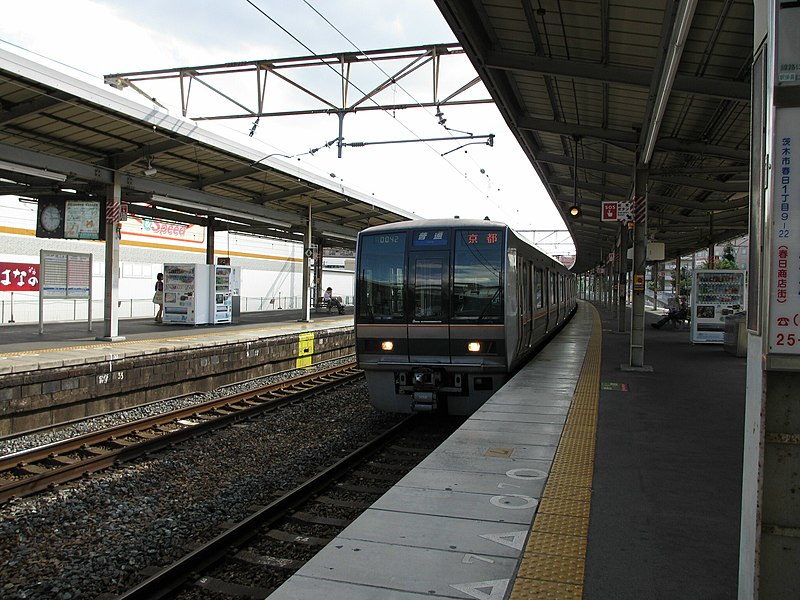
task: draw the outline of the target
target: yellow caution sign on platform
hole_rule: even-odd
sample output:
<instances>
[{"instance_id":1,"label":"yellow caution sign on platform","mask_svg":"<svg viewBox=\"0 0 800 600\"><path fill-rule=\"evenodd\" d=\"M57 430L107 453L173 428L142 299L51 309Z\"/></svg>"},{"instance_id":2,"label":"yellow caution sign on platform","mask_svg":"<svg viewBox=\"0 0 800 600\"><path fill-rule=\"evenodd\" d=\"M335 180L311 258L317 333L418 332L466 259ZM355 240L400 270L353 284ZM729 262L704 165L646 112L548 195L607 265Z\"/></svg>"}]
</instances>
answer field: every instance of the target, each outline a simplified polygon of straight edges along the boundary
<instances>
[{"instance_id":1,"label":"yellow caution sign on platform","mask_svg":"<svg viewBox=\"0 0 800 600\"><path fill-rule=\"evenodd\" d=\"M296 367L299 368L310 366L312 363L312 359L314 351L314 332L305 332L298 335L298 357L296 363Z\"/></svg>"}]
</instances>

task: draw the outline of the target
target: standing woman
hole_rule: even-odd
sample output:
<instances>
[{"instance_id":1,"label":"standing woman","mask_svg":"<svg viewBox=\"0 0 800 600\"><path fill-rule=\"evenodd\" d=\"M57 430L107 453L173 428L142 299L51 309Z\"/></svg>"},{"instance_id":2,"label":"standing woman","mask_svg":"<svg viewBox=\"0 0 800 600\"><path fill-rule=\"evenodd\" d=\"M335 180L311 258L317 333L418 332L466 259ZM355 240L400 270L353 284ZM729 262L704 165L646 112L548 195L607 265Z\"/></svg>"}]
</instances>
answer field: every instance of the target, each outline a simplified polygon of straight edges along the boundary
<instances>
[{"instance_id":1,"label":"standing woman","mask_svg":"<svg viewBox=\"0 0 800 600\"><path fill-rule=\"evenodd\" d=\"M163 273L158 273L157 278L155 285L155 292L153 298L153 303L158 304L158 310L154 320L157 322L162 322L163 304L164 299L163 296L164 285L163 282Z\"/></svg>"}]
</instances>

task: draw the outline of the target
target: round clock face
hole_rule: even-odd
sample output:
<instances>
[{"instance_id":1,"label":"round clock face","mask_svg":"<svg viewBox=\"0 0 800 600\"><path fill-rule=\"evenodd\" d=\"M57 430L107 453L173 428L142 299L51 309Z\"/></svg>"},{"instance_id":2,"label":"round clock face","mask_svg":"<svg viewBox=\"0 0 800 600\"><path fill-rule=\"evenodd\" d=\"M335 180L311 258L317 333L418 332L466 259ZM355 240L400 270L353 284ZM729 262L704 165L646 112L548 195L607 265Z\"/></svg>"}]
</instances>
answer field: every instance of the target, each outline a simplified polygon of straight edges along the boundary
<instances>
[{"instance_id":1,"label":"round clock face","mask_svg":"<svg viewBox=\"0 0 800 600\"><path fill-rule=\"evenodd\" d=\"M40 217L42 228L47 231L51 232L57 229L61 225L62 219L61 212L57 206L53 205L48 205L43 208Z\"/></svg>"}]
</instances>

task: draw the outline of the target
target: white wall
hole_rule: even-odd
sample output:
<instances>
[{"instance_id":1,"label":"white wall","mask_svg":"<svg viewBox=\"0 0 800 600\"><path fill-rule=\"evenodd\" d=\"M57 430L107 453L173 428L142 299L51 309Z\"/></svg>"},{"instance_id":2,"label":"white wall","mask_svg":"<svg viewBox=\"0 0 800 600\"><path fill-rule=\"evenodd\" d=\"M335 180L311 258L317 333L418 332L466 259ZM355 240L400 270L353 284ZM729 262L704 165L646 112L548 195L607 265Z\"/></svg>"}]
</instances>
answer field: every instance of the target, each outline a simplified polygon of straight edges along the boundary
<instances>
[{"instance_id":1,"label":"white wall","mask_svg":"<svg viewBox=\"0 0 800 600\"><path fill-rule=\"evenodd\" d=\"M215 253L217 257L229 257L232 266L240 267L242 310L259 310L259 299L265 299L264 308L278 307L269 303L270 299L281 297L284 308L287 299L295 297L297 304L302 296L302 245L281 240L261 238L222 231L215 234ZM122 316L144 316L152 312L152 297L157 272L162 272L164 263L205 263L205 250L202 244L163 237L128 234L123 224L120 257L119 297L123 303ZM38 264L40 249L93 254L92 286L95 303L93 310L94 316L101 316L104 291L104 242L40 239L35 237L36 204L24 203L11 196L0 196L0 213L4 217L0 223L0 261ZM341 297L353 297L352 260L344 270L345 259L329 259L337 268L323 270L323 285L332 286ZM15 292L15 321L24 319L24 304L38 305L38 293ZM5 308L4 321L8 320L10 292L0 290L0 308ZM62 311L66 320L79 309L71 302ZM56 304L48 301L46 315L54 314ZM33 313L38 321L38 308Z\"/></svg>"}]
</instances>

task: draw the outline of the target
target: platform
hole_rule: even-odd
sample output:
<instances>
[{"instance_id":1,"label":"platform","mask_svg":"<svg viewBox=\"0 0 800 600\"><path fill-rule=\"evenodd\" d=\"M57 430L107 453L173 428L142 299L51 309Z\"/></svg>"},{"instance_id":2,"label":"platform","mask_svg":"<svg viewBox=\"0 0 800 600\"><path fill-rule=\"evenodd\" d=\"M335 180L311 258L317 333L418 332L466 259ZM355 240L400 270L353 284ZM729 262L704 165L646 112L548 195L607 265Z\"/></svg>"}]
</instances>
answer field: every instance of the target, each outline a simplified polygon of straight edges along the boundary
<instances>
[{"instance_id":1,"label":"platform","mask_svg":"<svg viewBox=\"0 0 800 600\"><path fill-rule=\"evenodd\" d=\"M621 370L629 356L629 333L618 333L616 315L582 302L578 313L561 334L455 434L270 598L279 600L325 596L327 600L442 598L475 598L485 600L544 598L705 598L736 598L741 487L742 435L746 359L730 355L719 345L691 345L688 329L650 328L662 314L647 313L645 360L652 372ZM119 323L126 342L98 342L83 323L48 324L42 337L36 325L3 326L0 332L0 366L11 362L35 375L49 369L68 381L90 360L123 365L154 352L172 378L184 355L202 361L201 352L224 354L238 344L252 354L281 338L297 353L296 338L302 334L326 335L332 331L352 332L352 315L314 316L312 323L299 323L299 310L246 314L238 325L189 327L136 319ZM245 362L243 355L230 355L233 363Z\"/></svg>"},{"instance_id":2,"label":"platform","mask_svg":"<svg viewBox=\"0 0 800 600\"><path fill-rule=\"evenodd\" d=\"M86 321L50 322L43 325L44 332L40 335L38 323L0 324L0 357L20 356L41 351L52 352L84 348L99 347L121 350L154 340L198 338L198 343L215 335L224 338L245 335L249 332L282 331L288 328L301 330L328 327L333 324L352 325L354 315L339 315L325 312L311 313L311 322L302 322L302 310L276 310L249 312L241 314L238 323L191 325L172 323L157 323L151 318L120 319L118 327L120 336L126 339L116 342L97 340L103 333L103 319L93 319L91 332Z\"/></svg>"},{"instance_id":3,"label":"platform","mask_svg":"<svg viewBox=\"0 0 800 600\"><path fill-rule=\"evenodd\" d=\"M619 366L628 360L629 334L615 332L611 315L582 302L577 314L560 335L443 444L273 594L271 600L324 597L328 600L455 598L491 600L541 598L727 598L736 597L745 359L726 354L720 346L692 346L687 331L648 330L645 357L653 372L622 371ZM659 317L650 313L647 325Z\"/></svg>"}]
</instances>

